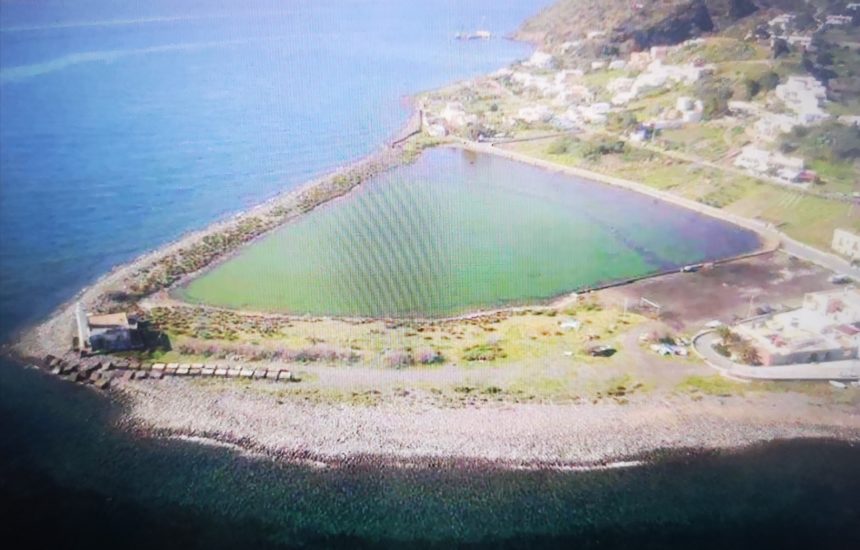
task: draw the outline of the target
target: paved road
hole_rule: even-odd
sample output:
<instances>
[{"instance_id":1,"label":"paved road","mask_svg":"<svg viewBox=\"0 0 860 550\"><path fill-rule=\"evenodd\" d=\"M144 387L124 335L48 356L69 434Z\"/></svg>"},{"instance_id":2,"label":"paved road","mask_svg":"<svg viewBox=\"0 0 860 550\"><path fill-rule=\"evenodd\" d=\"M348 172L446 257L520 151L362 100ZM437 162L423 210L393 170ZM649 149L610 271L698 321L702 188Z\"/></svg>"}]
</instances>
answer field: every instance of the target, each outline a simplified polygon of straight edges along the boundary
<instances>
[{"instance_id":1,"label":"paved road","mask_svg":"<svg viewBox=\"0 0 860 550\"><path fill-rule=\"evenodd\" d=\"M737 364L715 352L712 346L718 341L719 337L715 332L707 332L694 338L693 343L694 350L712 367L729 377L750 380L860 380L860 360L839 361L768 367L755 367Z\"/></svg>"}]
</instances>

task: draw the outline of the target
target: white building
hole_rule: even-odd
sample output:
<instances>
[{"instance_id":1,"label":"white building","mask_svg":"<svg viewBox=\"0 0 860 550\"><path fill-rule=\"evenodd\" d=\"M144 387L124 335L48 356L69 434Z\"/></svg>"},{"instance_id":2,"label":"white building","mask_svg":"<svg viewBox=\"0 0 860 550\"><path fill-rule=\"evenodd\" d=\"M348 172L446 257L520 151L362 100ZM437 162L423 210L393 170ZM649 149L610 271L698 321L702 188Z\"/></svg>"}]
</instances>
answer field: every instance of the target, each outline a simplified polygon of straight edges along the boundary
<instances>
[{"instance_id":1,"label":"white building","mask_svg":"<svg viewBox=\"0 0 860 550\"><path fill-rule=\"evenodd\" d=\"M552 68L554 64L553 55L539 50L534 52L532 56L524 64L535 68L546 69Z\"/></svg>"},{"instance_id":2,"label":"white building","mask_svg":"<svg viewBox=\"0 0 860 550\"><path fill-rule=\"evenodd\" d=\"M852 23L852 17L843 15L828 15L825 22L826 25L834 26L849 25Z\"/></svg>"},{"instance_id":3,"label":"white building","mask_svg":"<svg viewBox=\"0 0 860 550\"><path fill-rule=\"evenodd\" d=\"M857 359L860 342L860 291L850 288L806 294L801 308L737 326L736 333L749 340L757 350L763 365L785 365L797 363L811 363Z\"/></svg>"},{"instance_id":4,"label":"white building","mask_svg":"<svg viewBox=\"0 0 860 550\"><path fill-rule=\"evenodd\" d=\"M741 168L760 174L765 174L772 173L780 177L789 181L793 181L797 179L804 170L805 167L803 158L790 157L777 153L772 153L754 146L748 145L743 148L734 162L735 166Z\"/></svg>"},{"instance_id":5,"label":"white building","mask_svg":"<svg viewBox=\"0 0 860 550\"><path fill-rule=\"evenodd\" d=\"M551 110L547 107L542 105L536 105L522 108L517 112L516 118L530 124L540 122L547 122L552 118L553 114Z\"/></svg>"},{"instance_id":6,"label":"white building","mask_svg":"<svg viewBox=\"0 0 860 550\"><path fill-rule=\"evenodd\" d=\"M780 134L789 132L796 126L800 125L796 117L780 113L763 112L760 119L754 125L755 132L761 140L770 142L775 141Z\"/></svg>"},{"instance_id":7,"label":"white building","mask_svg":"<svg viewBox=\"0 0 860 550\"><path fill-rule=\"evenodd\" d=\"M826 100L826 87L813 77L792 75L785 83L777 86L774 95L784 102L786 106L796 114L799 124L810 125L824 120L830 116L820 107L820 103Z\"/></svg>"},{"instance_id":8,"label":"white building","mask_svg":"<svg viewBox=\"0 0 860 550\"><path fill-rule=\"evenodd\" d=\"M455 102L449 102L441 112L440 111L439 117L446 121L451 126L455 128L460 128L473 123L477 122L478 118L476 115L466 113L461 103Z\"/></svg>"},{"instance_id":9,"label":"white building","mask_svg":"<svg viewBox=\"0 0 860 550\"><path fill-rule=\"evenodd\" d=\"M835 229L832 242L832 249L839 254L853 260L860 260L860 234L854 233L845 229Z\"/></svg>"},{"instance_id":10,"label":"white building","mask_svg":"<svg viewBox=\"0 0 860 550\"><path fill-rule=\"evenodd\" d=\"M786 31L792 26L796 18L796 14L786 13L775 17L769 21L769 27L773 30L784 33Z\"/></svg>"}]
</instances>

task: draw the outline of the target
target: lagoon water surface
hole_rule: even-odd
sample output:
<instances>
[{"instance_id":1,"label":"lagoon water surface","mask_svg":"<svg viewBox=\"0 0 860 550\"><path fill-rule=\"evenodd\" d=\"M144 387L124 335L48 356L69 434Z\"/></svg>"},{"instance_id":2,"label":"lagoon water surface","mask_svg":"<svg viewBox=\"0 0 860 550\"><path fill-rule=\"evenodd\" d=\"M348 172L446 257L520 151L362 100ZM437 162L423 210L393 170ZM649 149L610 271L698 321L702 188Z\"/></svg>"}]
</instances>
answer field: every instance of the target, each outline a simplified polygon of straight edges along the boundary
<instances>
[{"instance_id":1,"label":"lagoon water surface","mask_svg":"<svg viewBox=\"0 0 860 550\"><path fill-rule=\"evenodd\" d=\"M468 310L545 299L573 290L752 251L760 245L757 235L731 224L630 191L583 180L503 158L444 148L427 151L416 163L378 175L354 193L322 207L257 242L190 283L178 293L187 300L226 307L308 314L359 316L447 316Z\"/></svg>"}]
</instances>

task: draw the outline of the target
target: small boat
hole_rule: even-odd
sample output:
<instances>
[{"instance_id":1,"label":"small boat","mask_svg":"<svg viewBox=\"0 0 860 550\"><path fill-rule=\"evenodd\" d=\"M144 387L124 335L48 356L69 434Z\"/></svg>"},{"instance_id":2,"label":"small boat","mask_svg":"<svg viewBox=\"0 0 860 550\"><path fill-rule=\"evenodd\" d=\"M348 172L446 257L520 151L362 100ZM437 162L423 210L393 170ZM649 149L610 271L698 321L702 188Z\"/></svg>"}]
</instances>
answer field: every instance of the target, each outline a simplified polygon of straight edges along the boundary
<instances>
[{"instance_id":1,"label":"small boat","mask_svg":"<svg viewBox=\"0 0 860 550\"><path fill-rule=\"evenodd\" d=\"M832 380L828 382L830 383L830 385L836 388L841 389L846 389L847 385L844 383L838 381Z\"/></svg>"}]
</instances>

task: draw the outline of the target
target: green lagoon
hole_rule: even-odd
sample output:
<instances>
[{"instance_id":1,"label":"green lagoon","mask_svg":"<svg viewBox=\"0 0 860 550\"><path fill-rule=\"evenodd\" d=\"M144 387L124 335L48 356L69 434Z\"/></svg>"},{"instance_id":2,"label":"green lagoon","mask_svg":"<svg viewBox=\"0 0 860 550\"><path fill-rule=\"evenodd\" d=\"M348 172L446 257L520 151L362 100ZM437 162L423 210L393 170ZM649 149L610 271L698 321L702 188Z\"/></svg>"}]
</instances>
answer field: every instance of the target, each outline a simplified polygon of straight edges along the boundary
<instances>
[{"instance_id":1,"label":"green lagoon","mask_svg":"<svg viewBox=\"0 0 860 550\"><path fill-rule=\"evenodd\" d=\"M585 287L752 251L761 244L754 233L715 219L626 190L579 179L502 158L439 147L427 152L414 163L377 176L347 197L325 205L256 242L176 291L179 297L192 302L242 309L300 314L377 317L448 316L475 309L537 301Z\"/></svg>"}]
</instances>

